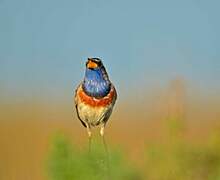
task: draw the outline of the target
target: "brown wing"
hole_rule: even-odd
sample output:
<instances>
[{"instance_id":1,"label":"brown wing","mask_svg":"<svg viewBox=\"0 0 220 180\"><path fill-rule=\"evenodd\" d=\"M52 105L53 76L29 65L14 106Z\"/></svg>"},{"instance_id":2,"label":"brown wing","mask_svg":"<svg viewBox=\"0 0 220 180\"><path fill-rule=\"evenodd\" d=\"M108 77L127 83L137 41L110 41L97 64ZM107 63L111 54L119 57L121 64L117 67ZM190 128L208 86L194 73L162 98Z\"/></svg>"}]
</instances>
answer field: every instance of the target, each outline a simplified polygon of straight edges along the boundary
<instances>
[{"instance_id":1,"label":"brown wing","mask_svg":"<svg viewBox=\"0 0 220 180\"><path fill-rule=\"evenodd\" d=\"M104 118L103 119L104 124L106 124L110 117L112 113L113 107L109 109L106 113Z\"/></svg>"},{"instance_id":2,"label":"brown wing","mask_svg":"<svg viewBox=\"0 0 220 180\"><path fill-rule=\"evenodd\" d=\"M115 88L112 84L112 88L113 88L115 93L114 98L112 102L111 106L108 110L104 115L105 116L101 118L103 118L102 121L105 125L106 124L112 113L113 109L114 106L117 99L117 93Z\"/></svg>"},{"instance_id":3,"label":"brown wing","mask_svg":"<svg viewBox=\"0 0 220 180\"><path fill-rule=\"evenodd\" d=\"M77 114L78 119L79 119L84 127L86 127L86 125L82 120L79 115L78 109L78 105L77 92L78 88L82 85L80 84L75 91L74 102L75 102L75 106Z\"/></svg>"}]
</instances>

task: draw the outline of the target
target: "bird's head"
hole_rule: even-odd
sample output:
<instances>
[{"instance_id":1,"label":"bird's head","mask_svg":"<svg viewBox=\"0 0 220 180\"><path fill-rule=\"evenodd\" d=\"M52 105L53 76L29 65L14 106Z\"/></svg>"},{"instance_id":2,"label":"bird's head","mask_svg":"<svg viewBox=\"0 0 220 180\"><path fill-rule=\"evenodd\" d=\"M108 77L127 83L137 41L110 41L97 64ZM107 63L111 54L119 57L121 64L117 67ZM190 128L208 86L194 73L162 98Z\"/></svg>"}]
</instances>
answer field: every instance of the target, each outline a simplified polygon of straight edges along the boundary
<instances>
[{"instance_id":1,"label":"bird's head","mask_svg":"<svg viewBox=\"0 0 220 180\"><path fill-rule=\"evenodd\" d=\"M103 65L101 59L97 58L88 58L88 59L86 63L86 68L92 70L97 70L101 68L102 68Z\"/></svg>"},{"instance_id":2,"label":"bird's head","mask_svg":"<svg viewBox=\"0 0 220 180\"><path fill-rule=\"evenodd\" d=\"M86 63L86 68L85 77L83 83L83 88L86 93L94 97L102 97L106 95L110 90L111 84L104 66L100 58L88 58L87 62Z\"/></svg>"}]
</instances>

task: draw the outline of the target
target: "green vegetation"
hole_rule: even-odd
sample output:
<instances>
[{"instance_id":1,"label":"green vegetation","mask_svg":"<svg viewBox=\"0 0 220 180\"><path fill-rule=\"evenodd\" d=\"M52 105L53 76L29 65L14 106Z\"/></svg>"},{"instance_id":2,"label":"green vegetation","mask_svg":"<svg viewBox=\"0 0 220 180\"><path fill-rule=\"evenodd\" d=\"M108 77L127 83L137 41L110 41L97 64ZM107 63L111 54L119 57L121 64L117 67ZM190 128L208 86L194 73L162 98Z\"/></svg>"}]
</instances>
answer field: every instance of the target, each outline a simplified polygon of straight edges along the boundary
<instances>
[{"instance_id":1,"label":"green vegetation","mask_svg":"<svg viewBox=\"0 0 220 180\"><path fill-rule=\"evenodd\" d=\"M136 180L140 179L137 171L127 165L128 164L124 161L121 153L116 151L109 153L109 160L105 151L100 144L92 144L92 149L89 154L87 147L86 150L81 150L75 146L74 146L63 136L57 136L54 140L53 144L52 151L49 158L48 165L49 176L51 180L75 180L73 179L82 180L100 180L107 179Z\"/></svg>"},{"instance_id":2,"label":"green vegetation","mask_svg":"<svg viewBox=\"0 0 220 180\"><path fill-rule=\"evenodd\" d=\"M209 141L201 143L195 143L187 141L184 137L185 129L181 120L173 118L171 119L167 119L166 130L164 135L164 139L162 142L146 143L146 147L144 155L140 155L137 157L145 157L141 159L143 166L138 171L134 163L131 167L129 164L129 158L125 159L122 152L110 149L109 160L109 166L108 163L108 159L103 145L93 142L92 147L92 151L88 154L88 148L82 148L85 150L81 150L79 146L74 146L63 136L57 136L54 140L52 145L53 145L48 162L48 169L50 180L71 180L75 179L80 180L88 179L95 180L111 179L120 180L136 180L140 179L161 180L196 180L194 179L203 180L220 180L220 131L216 130L210 136Z\"/></svg>"},{"instance_id":3,"label":"green vegetation","mask_svg":"<svg viewBox=\"0 0 220 180\"><path fill-rule=\"evenodd\" d=\"M167 180L196 180L194 179L203 180L220 180L220 135L219 131L213 132L208 142L204 142L201 144L194 144L185 140L182 135L184 131L183 125L181 120L172 118L167 120L168 127L167 131L168 135L166 138L165 143L161 143L147 144L146 152L145 157L145 167L146 171L145 176L146 179Z\"/></svg>"}]
</instances>

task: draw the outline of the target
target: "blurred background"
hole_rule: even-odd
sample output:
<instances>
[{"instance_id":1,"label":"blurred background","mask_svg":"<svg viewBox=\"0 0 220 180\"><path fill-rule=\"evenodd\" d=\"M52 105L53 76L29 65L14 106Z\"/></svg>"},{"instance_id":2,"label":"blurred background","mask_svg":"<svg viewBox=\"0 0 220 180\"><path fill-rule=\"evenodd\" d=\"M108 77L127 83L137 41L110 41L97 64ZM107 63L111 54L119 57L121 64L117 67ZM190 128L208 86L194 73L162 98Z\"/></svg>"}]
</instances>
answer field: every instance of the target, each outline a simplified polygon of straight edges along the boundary
<instances>
[{"instance_id":1,"label":"blurred background","mask_svg":"<svg viewBox=\"0 0 220 180\"><path fill-rule=\"evenodd\" d=\"M115 179L166 179L220 179L220 82L220 44L219 1L188 0L182 1L166 0L147 1L141 0L134 1L68 0L63 1L51 0L19 0L0 0L0 127L0 179L4 180L55 179L84 179L89 178L69 173L74 171L76 167L87 164L87 171L93 172L88 164L78 163L82 159L86 159L87 141L87 133L77 118L73 103L73 94L76 87L83 78L87 57L98 57L102 59L112 80L118 90L118 100L113 113L106 129L106 139L110 150L110 167L112 161L119 170L125 168L124 177L114 176ZM93 179L104 179L104 173ZM74 162L74 155L78 156L78 161ZM135 173L131 175L127 173L131 169ZM117 174L116 170L112 170L112 174ZM93 158L99 158L96 153ZM114 151L120 151L119 155Z\"/></svg>"}]
</instances>

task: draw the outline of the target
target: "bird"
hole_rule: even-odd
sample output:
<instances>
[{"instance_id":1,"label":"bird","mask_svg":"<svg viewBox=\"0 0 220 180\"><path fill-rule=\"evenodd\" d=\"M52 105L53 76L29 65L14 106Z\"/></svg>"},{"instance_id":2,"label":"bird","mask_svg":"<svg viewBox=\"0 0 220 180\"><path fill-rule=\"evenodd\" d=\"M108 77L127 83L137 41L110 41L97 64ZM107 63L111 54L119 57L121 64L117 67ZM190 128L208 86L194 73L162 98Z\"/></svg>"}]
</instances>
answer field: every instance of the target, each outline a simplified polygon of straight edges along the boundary
<instances>
[{"instance_id":1,"label":"bird","mask_svg":"<svg viewBox=\"0 0 220 180\"><path fill-rule=\"evenodd\" d=\"M78 118L81 122L84 127L86 128L89 140L89 145L91 142L91 136L92 138L91 128L99 126L100 128L100 134L103 138L103 141L105 145L104 138L104 133L105 127L111 115L117 98L117 94L116 89L112 82L110 80L106 70L102 61L100 58L88 58L85 65L86 65L85 73L83 81L78 85L75 91L74 101L77 114Z\"/></svg>"}]
</instances>

